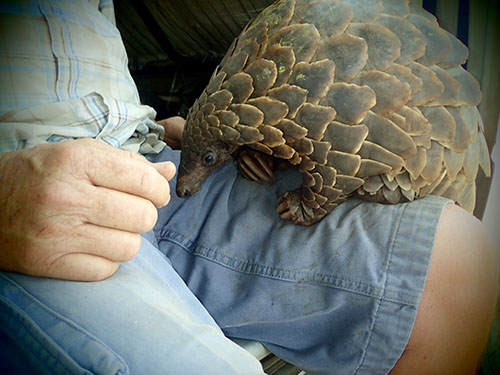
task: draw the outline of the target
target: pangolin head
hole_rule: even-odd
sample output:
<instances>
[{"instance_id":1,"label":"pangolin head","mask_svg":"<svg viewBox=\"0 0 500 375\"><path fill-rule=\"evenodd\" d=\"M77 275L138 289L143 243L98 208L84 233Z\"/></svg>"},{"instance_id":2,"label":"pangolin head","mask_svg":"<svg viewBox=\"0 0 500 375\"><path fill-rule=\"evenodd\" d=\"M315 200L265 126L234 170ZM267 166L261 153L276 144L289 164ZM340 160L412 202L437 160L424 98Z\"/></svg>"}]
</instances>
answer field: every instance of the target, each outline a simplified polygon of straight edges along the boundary
<instances>
[{"instance_id":1,"label":"pangolin head","mask_svg":"<svg viewBox=\"0 0 500 375\"><path fill-rule=\"evenodd\" d=\"M181 159L178 171L176 190L178 197L188 197L197 192L200 188L201 184L210 173L226 160L230 157L231 153L235 150L236 146L230 144L219 138L215 138L208 129L199 126L191 115L192 110L186 122L186 126L184 130L181 151Z\"/></svg>"}]
</instances>

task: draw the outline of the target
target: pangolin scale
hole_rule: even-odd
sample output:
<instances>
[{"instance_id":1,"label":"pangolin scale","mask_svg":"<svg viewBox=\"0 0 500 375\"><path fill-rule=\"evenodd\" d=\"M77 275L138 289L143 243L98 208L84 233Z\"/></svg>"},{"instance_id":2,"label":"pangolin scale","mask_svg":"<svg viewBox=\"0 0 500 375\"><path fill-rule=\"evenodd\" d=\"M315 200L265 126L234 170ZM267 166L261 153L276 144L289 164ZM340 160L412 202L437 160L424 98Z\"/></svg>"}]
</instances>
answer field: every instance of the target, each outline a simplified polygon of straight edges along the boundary
<instances>
[{"instance_id":1,"label":"pangolin scale","mask_svg":"<svg viewBox=\"0 0 500 375\"><path fill-rule=\"evenodd\" d=\"M461 65L468 59L468 49L450 33L440 28L434 16L404 0L280 0L265 9L236 38L212 76L207 86L189 111L183 137L176 194L184 198L196 192L207 175L232 155L237 155L243 175L256 180L271 175L272 159L286 160L303 174L303 183L298 189L285 193L280 199L278 210L281 216L298 224L310 225L318 221L353 194L365 199L386 203L408 201L431 194L447 197L471 212L475 203L475 180L479 166L490 176L490 159L477 106L481 99L479 84ZM242 154L242 149L254 151Z\"/></svg>"}]
</instances>

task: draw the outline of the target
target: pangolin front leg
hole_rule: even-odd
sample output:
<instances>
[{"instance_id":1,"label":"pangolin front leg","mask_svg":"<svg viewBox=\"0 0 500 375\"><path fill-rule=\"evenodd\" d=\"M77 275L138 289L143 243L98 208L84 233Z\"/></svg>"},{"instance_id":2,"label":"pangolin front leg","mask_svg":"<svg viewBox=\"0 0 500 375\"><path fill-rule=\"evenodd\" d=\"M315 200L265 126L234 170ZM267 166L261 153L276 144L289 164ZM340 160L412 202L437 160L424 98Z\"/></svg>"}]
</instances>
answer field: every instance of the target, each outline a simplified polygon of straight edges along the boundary
<instances>
[{"instance_id":1,"label":"pangolin front leg","mask_svg":"<svg viewBox=\"0 0 500 375\"><path fill-rule=\"evenodd\" d=\"M284 219L291 220L296 224L311 225L317 222L323 218L339 204L345 201L346 197L346 193L336 185L335 170L327 166L316 166L313 170L303 173L303 180L302 184L298 189L287 192L280 197L277 212Z\"/></svg>"},{"instance_id":2,"label":"pangolin front leg","mask_svg":"<svg viewBox=\"0 0 500 375\"><path fill-rule=\"evenodd\" d=\"M233 155L237 162L240 171L245 178L258 182L262 180L273 184L275 163L273 157L251 149L243 148L239 150Z\"/></svg>"}]
</instances>

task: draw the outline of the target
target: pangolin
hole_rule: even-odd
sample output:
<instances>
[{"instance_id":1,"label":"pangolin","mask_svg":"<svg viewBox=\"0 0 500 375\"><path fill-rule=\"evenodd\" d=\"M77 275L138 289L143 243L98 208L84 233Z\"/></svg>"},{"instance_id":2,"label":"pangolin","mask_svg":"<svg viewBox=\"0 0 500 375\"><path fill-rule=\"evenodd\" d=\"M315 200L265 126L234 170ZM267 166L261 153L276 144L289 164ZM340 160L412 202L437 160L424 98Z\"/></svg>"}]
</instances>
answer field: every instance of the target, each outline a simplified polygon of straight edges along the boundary
<instances>
[{"instance_id":1,"label":"pangolin","mask_svg":"<svg viewBox=\"0 0 500 375\"><path fill-rule=\"evenodd\" d=\"M284 160L302 172L303 180L300 187L281 196L277 210L281 217L307 226L318 221L353 194L365 199L385 203L408 201L431 194L448 197L471 212L475 203L475 180L479 166L490 176L490 159L477 106L481 99L479 84L462 66L468 58L468 48L450 33L441 28L433 15L405 0L280 0L268 7L252 20L234 41L212 76L207 86L190 109L183 136L176 192L182 198L196 192L207 175L232 155L236 157L245 177L268 180L273 174L271 167L276 159Z\"/></svg>"}]
</instances>

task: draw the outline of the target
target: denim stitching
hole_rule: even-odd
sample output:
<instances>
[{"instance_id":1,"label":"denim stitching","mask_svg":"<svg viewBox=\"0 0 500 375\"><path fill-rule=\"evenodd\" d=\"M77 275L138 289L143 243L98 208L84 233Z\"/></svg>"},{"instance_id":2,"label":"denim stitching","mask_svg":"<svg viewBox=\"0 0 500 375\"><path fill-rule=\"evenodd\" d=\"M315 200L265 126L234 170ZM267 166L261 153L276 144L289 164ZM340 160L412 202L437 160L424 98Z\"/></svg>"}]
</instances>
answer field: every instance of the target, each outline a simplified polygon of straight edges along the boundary
<instances>
[{"instance_id":1,"label":"denim stitching","mask_svg":"<svg viewBox=\"0 0 500 375\"><path fill-rule=\"evenodd\" d=\"M14 286L27 297L31 301L39 306L50 315L57 320L67 325L76 331L85 336L91 341L96 343L112 353L114 357L118 360L125 370L126 374L128 371L128 367L121 357L110 348L104 343L94 337L89 333L85 331L80 327L73 322L61 316L39 300L31 294L24 288L13 280L3 273L0 273L0 276L4 278L8 282ZM71 358L82 368L83 368L72 356ZM123 373L120 369L118 373ZM20 307L17 308L24 312ZM35 322L34 323L38 325L39 325ZM63 351L67 354L63 349Z\"/></svg>"},{"instance_id":2,"label":"denim stitching","mask_svg":"<svg viewBox=\"0 0 500 375\"><path fill-rule=\"evenodd\" d=\"M335 288L379 299L384 298L386 293L386 284L382 289L359 281L355 281L348 278L328 274L307 272L308 271L297 271L257 264L248 260L240 260L221 253L220 251L196 243L188 238L184 235L171 229L164 229L161 234L158 232L158 240L171 242L194 256L200 257L221 265L232 270L248 274L298 283L310 283L313 285L323 286ZM417 296L403 291L396 291L401 298L385 298L388 301L415 306ZM186 244L176 239L171 237L181 237ZM394 246L395 236L391 242L391 246Z\"/></svg>"},{"instance_id":3,"label":"denim stitching","mask_svg":"<svg viewBox=\"0 0 500 375\"><path fill-rule=\"evenodd\" d=\"M363 353L360 363L353 375L357 374L364 364L375 328L376 323L378 320L378 315L382 304L385 300L385 294L389 277L388 278L388 273L391 267L394 250L394 245L400 229L401 224L401 220L408 206L403 206L403 209L398 216L397 226L392 237L387 266L384 272L385 278L382 297L378 300L373 321L371 326L369 335Z\"/></svg>"},{"instance_id":4,"label":"denim stitching","mask_svg":"<svg viewBox=\"0 0 500 375\"><path fill-rule=\"evenodd\" d=\"M24 337L29 336L32 340L38 344L41 349L40 350L43 354L49 356L52 360L63 368L66 374L73 373L64 363L58 360L52 352L45 349L44 345L40 339L25 327L25 320L21 314L22 313L17 312L15 306L9 301L0 296L0 299L4 306L0 305L0 317L5 317L5 322L14 322L16 331L19 334L12 336L8 331L6 334L15 341L16 337L20 335ZM47 366L47 360L41 360L41 355L34 352L32 345L31 347L30 353L41 362L45 364L47 368L53 368L56 366ZM87 370L86 373L90 373Z\"/></svg>"}]
</instances>

